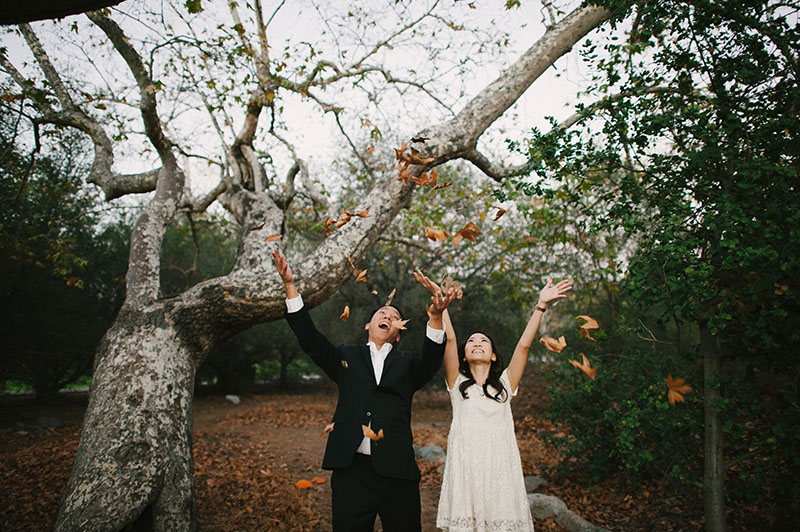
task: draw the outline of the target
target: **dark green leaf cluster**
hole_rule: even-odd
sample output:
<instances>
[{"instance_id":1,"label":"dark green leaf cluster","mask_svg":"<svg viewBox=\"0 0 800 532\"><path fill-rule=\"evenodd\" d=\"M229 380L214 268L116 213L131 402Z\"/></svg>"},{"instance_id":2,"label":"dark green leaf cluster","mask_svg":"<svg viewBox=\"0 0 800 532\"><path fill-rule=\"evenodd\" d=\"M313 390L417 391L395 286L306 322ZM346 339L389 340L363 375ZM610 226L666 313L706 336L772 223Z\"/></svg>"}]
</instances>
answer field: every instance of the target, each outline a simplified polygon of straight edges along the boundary
<instances>
[{"instance_id":1,"label":"dark green leaf cluster","mask_svg":"<svg viewBox=\"0 0 800 532\"><path fill-rule=\"evenodd\" d=\"M701 375L697 330L708 330L723 362L715 386L722 392L718 408L724 421L729 492L748 501L758 495L786 502L797 496L796 478L800 468L794 448L798 445L784 423L798 421L796 369L800 352L800 333L795 324L800 308L800 254L798 250L800 218L800 110L798 5L762 0L732 2L697 0L608 4L621 19L628 11L632 25L625 41L603 36L585 44L582 53L594 76L587 94L598 98L594 104L581 107L579 128L534 131L526 145L511 145L532 159L540 185L530 185L530 178L516 181L517 191L539 195L553 206L584 205L589 227L599 235L623 231L636 243L628 256L621 295L630 305L626 313L647 323L666 325L677 335L662 365L635 347L620 355L631 364L609 363L614 382L598 380L587 385L565 380L554 390L553 414L572 423L578 451L601 472L615 469L660 471L681 482L696 479L696 456L682 454L682 446L693 446L701 407L696 401L663 410L656 390L667 369ZM698 398L704 396L699 377L693 381ZM668 430L676 430L679 438L666 438Z\"/></svg>"},{"instance_id":2,"label":"dark green leaf cluster","mask_svg":"<svg viewBox=\"0 0 800 532\"><path fill-rule=\"evenodd\" d=\"M95 348L122 302L127 258L128 230L119 224L100 229L96 198L82 185L80 177L87 169L84 156L87 147L77 139L62 132L61 142L45 155L34 153L16 144L15 132L19 124L6 114L6 120L0 120L0 236L0 293L3 303L0 331L5 346L0 382L15 382L27 388L33 388L40 399L50 396L68 383L90 372Z\"/></svg>"}]
</instances>

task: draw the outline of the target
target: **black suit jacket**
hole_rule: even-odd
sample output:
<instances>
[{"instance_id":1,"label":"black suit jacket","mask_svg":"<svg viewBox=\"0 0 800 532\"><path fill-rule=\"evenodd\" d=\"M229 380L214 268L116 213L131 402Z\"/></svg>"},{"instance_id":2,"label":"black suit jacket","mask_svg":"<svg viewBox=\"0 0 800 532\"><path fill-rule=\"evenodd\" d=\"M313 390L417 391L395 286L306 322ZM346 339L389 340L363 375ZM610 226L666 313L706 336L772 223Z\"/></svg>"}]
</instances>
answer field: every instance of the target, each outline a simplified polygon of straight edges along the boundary
<instances>
[{"instance_id":1,"label":"black suit jacket","mask_svg":"<svg viewBox=\"0 0 800 532\"><path fill-rule=\"evenodd\" d=\"M307 308L303 308L297 312L285 314L287 321L297 337L301 347L338 386L338 403L333 417L334 429L329 435L322 467L326 469L348 468L363 437L362 426L370 424L375 433L383 429L384 439L371 442L372 462L377 473L383 476L413 480L420 477L413 450L411 426L411 406L413 394L431 379L441 366L445 344L438 344L426 337L421 354L398 353L394 348L386 358L380 384L376 383L369 348L366 344L334 346L314 325Z\"/></svg>"}]
</instances>

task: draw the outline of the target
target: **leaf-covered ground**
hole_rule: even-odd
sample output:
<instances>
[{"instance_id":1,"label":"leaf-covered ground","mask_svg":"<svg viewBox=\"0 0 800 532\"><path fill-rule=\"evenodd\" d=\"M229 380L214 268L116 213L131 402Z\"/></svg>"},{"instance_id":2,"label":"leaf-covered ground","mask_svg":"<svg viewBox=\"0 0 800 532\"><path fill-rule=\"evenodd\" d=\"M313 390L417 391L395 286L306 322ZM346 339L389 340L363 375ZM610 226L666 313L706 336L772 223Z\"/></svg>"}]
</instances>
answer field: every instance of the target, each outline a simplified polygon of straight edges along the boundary
<instances>
[{"instance_id":1,"label":"leaf-covered ground","mask_svg":"<svg viewBox=\"0 0 800 532\"><path fill-rule=\"evenodd\" d=\"M240 405L234 405L219 396L201 396L195 400L194 453L199 530L210 532L241 531L330 531L330 473L319 468L326 438L320 434L332 415L336 399L334 386L322 384L291 393L268 393L244 396ZM573 510L595 524L614 531L686 531L703 529L702 505L695 493L682 493L661 482L635 487L627 486L623 476L607 479L599 485L586 486L574 479L557 477L550 469L562 460L558 451L545 443L543 437L547 432L564 430L541 418L545 399L541 381L533 374L527 377L513 404L519 445L525 473L546 477L550 484L539 491L559 497ZM86 397L71 395L50 406L35 405L29 398L0 398L0 428L29 423L42 414L59 418L67 424L62 428L0 435L0 531L39 531L52 529L60 496L66 483L78 441ZM450 419L449 398L444 390L426 390L416 395L413 413L415 444L445 446ZM420 464L423 474L421 486L424 531L433 531L441 477L434 464ZM762 508L731 508L728 530L768 530L769 517ZM564 529L551 520L535 522L538 531L558 531ZM317 478L317 483L310 489L295 488L297 480Z\"/></svg>"}]
</instances>

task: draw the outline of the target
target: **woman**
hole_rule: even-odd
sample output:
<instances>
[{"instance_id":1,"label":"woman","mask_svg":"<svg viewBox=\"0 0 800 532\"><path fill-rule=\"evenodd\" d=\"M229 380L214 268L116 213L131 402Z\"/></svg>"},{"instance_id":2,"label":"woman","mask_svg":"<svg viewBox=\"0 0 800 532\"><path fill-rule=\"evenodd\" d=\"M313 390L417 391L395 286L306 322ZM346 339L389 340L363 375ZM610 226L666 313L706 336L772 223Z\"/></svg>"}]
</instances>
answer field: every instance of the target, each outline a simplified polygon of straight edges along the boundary
<instances>
[{"instance_id":1,"label":"woman","mask_svg":"<svg viewBox=\"0 0 800 532\"><path fill-rule=\"evenodd\" d=\"M448 532L513 532L534 531L514 429L510 400L516 393L526 365L529 351L549 302L561 298L572 288L571 281L565 280L553 285L549 281L540 293L537 305L516 347L508 367L503 370L503 361L492 339L482 331L471 334L460 349L456 347L455 334L447 310L443 316L447 339L444 360L446 380L453 410L453 418L448 438L448 447L436 526ZM422 274L415 274L416 280L435 294L439 293L439 287Z\"/></svg>"}]
</instances>

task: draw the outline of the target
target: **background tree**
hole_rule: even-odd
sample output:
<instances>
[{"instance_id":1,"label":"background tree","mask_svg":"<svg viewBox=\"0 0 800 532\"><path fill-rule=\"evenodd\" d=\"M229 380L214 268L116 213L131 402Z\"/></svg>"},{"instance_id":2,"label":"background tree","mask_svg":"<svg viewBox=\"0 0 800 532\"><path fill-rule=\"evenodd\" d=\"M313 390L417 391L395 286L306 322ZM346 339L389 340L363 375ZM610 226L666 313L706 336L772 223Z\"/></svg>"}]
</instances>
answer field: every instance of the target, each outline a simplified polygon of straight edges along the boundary
<instances>
[{"instance_id":1,"label":"background tree","mask_svg":"<svg viewBox=\"0 0 800 532\"><path fill-rule=\"evenodd\" d=\"M652 331L668 333L669 347L625 354L639 362L609 366L618 379L583 387L584 408L571 401L577 411L569 419L585 418L583 441L593 461L609 450L588 435L593 427L608 422L616 431L618 461L632 468L656 466L678 480L692 482L701 465L680 448L703 428L702 488L707 530L725 530L726 481L732 484L733 501L765 497L774 505L779 526L788 526L797 510L796 474L800 471L796 435L786 429L799 415L797 398L798 334L792 323L799 307L794 282L800 269L797 253L787 243L795 240L800 204L797 186L800 125L798 118L797 6L772 1L750 1L734 5L713 1L680 2L636 2L634 20L624 41L611 38L586 44L583 51L596 76L592 90L609 92L607 99L578 110L584 117L600 116L582 129L534 135L529 150L541 164L536 171L556 183L547 195L581 196L587 190L599 197L592 225L598 230L624 230L636 238L637 247L628 264L624 289L640 310L656 310L653 329L642 324L654 343L660 340ZM693 376L703 401L702 411L671 413L654 378L642 378L641 367ZM653 453L636 434L658 435L657 424L670 432L674 445ZM612 399L616 382L626 392L628 412ZM669 357L661 364L652 360L657 355ZM623 13L627 6L615 2L614 6Z\"/></svg>"},{"instance_id":2,"label":"background tree","mask_svg":"<svg viewBox=\"0 0 800 532\"><path fill-rule=\"evenodd\" d=\"M100 227L96 196L87 190L81 179L87 168L80 139L66 131L56 145L56 149L25 152L14 143L14 129L21 117L19 101L7 103L13 112L4 113L0 123L0 206L0 294L4 302L0 323L0 333L5 344L1 379L32 387L38 400L50 399L65 385L90 372L94 349L122 303L127 237L124 227L116 224Z\"/></svg>"},{"instance_id":3,"label":"background tree","mask_svg":"<svg viewBox=\"0 0 800 532\"><path fill-rule=\"evenodd\" d=\"M251 325L283 315L283 293L270 261L265 236L280 234L298 274L298 286L310 307L326 299L350 276L352 270L410 199L414 184L400 179L386 142L375 155L355 153L374 185L359 201L359 211L369 209L367 217L354 219L323 241L301 242L286 231L287 219L303 215L321 221L329 203L297 147L303 140L293 129L284 104L296 100L330 116L342 129L339 151L356 145L343 117L371 124L392 105L406 115L427 117L428 124L413 134L427 139L412 144L425 159L409 168L414 175L453 159L466 158L488 171L489 159L476 149L481 136L553 62L609 17L609 10L589 4L552 17L544 34L484 88L468 97L446 91L463 87L440 75L453 65L441 62L446 51L465 72L490 48L502 51L504 40L467 27L473 5L456 2L446 12L439 2L379 5L325 6L324 12L307 9L317 17L320 42L288 43L284 50L270 41L272 19L283 16L281 5L269 17L258 0L244 18L237 3L189 4L190 14L170 3L156 5L165 12L148 13L148 4L133 3L126 12L95 11L87 14L92 26L79 21L53 26L47 45L30 25L18 28L33 57L23 70L3 52L0 65L16 84L31 123L76 127L94 143L94 159L87 179L101 188L109 200L133 193L152 193L132 231L125 303L96 352L90 401L73 469L59 511L55 530L117 530L140 519L159 531L194 529L190 427L194 372L213 346ZM164 230L180 211L200 214L217 200L230 213L240 229L236 261L229 273L197 284L179 294L166 298L159 278ZM199 194L185 177L193 168L187 161L204 161L218 169L218 182ZM89 59L52 57L48 50L72 48L91 51ZM437 107L420 104L403 108L410 91L429 96ZM127 147L138 163L115 166L115 155ZM386 128L364 127L374 140L389 139ZM314 208L294 210L301 191ZM216 135L215 149L203 141L206 131ZM345 103L362 101L365 107L345 111ZM395 60L400 76L385 67Z\"/></svg>"}]
</instances>

